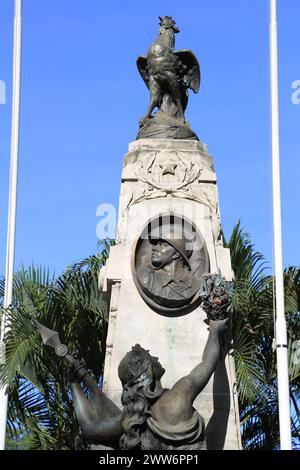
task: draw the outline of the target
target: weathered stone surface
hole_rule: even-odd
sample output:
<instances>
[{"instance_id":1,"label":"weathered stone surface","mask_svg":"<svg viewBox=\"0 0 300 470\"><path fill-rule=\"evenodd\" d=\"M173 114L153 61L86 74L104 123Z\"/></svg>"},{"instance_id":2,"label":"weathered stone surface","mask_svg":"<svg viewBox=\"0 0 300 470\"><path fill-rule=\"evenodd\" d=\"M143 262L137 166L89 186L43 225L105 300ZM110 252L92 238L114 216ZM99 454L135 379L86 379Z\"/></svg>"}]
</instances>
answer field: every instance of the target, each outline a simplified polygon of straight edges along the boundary
<instances>
[{"instance_id":1,"label":"weathered stone surface","mask_svg":"<svg viewBox=\"0 0 300 470\"><path fill-rule=\"evenodd\" d=\"M166 372L162 381L164 387L169 388L180 378L184 376L199 363L208 335L207 326L204 322L206 315L200 307L185 315L172 318L160 315L150 308L141 297L134 282L132 273L135 245L141 233L150 220L160 214L173 213L192 221L205 240L210 262L210 272L217 273L219 269L227 281L232 279L229 250L223 248L220 233L219 202L215 175L212 158L208 154L206 146L196 141L148 140L136 141L129 145L129 153L125 156L120 197L117 245L111 249L110 257L104 270L100 272L99 283L110 299L110 315L104 378L104 392L119 405L122 388L117 372L119 363L125 354L134 344L139 343L153 355L158 357ZM221 364L205 389L196 400L195 405L200 414L204 417L207 429L208 449L240 449L240 440L238 406L235 392L235 380L233 359L231 352ZM152 159L153 164L149 172L146 168L141 178L141 162ZM164 165L176 165L176 161L178 166L173 167L169 173L163 176ZM193 181L183 186L190 172L195 171ZM183 184L182 188L178 190L178 182ZM186 171L179 171L182 164Z\"/></svg>"}]
</instances>

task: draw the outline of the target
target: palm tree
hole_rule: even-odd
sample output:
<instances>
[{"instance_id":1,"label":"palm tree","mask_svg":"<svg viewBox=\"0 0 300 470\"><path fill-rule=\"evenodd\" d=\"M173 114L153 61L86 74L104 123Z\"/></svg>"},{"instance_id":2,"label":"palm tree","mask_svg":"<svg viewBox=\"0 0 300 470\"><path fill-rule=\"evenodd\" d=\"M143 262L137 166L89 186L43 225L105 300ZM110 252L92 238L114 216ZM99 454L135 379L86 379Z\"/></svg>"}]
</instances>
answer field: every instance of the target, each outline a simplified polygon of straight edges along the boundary
<instances>
[{"instance_id":1,"label":"palm tree","mask_svg":"<svg viewBox=\"0 0 300 470\"><path fill-rule=\"evenodd\" d=\"M278 401L277 388L276 358L273 346L274 318L274 280L272 276L265 273L266 267L263 256L255 250L247 234L241 229L239 221L234 229L230 239L226 245L231 251L232 268L235 274L235 290L232 303L233 340L239 398L241 426L244 449L279 449ZM289 352L290 392L292 404L292 426L293 448L300 448L300 417L299 410L300 388L300 360L298 360L297 350L300 358L300 349L295 349L300 323L300 269L291 267L285 270L284 274L285 286L285 303L290 341Z\"/></svg>"},{"instance_id":2,"label":"palm tree","mask_svg":"<svg viewBox=\"0 0 300 470\"><path fill-rule=\"evenodd\" d=\"M43 269L33 267L27 270L22 269L15 275L13 290L13 305L7 316L9 332L6 338L6 364L2 367L0 376L1 384L9 383L8 434L11 438L10 444L13 448L18 442L30 449L71 449L86 448L87 444L82 437L74 412L68 387L68 368L62 360L59 364L48 349L42 347L40 337L32 320L37 319L42 323L62 333L62 339L74 354L83 359L93 373L96 380L100 381L103 368L107 320L106 304L98 288L98 272L107 259L110 242L103 242L101 252L69 267L65 272L56 279ZM0 285L0 296L3 301L4 289L3 278Z\"/></svg>"}]
</instances>

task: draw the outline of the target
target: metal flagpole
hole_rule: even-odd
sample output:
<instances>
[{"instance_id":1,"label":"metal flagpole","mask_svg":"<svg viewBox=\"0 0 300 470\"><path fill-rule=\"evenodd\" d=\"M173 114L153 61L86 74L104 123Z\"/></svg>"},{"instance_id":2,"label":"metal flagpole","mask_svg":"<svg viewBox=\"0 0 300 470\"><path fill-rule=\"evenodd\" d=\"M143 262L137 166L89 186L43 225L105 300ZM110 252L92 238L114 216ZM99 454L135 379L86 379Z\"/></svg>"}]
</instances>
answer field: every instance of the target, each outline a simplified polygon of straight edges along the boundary
<instances>
[{"instance_id":1,"label":"metal flagpole","mask_svg":"<svg viewBox=\"0 0 300 470\"><path fill-rule=\"evenodd\" d=\"M278 88L278 60L277 37L277 17L276 0L270 0L270 69L271 91L271 115L272 137L272 173L273 195L273 223L275 276L276 298L276 316L275 331L277 354L278 397L279 407L280 443L281 450L291 450L292 446L291 441L291 425L290 406L289 385L288 362L287 329L285 316L282 250L281 219L280 171L279 123Z\"/></svg>"},{"instance_id":2,"label":"metal flagpole","mask_svg":"<svg viewBox=\"0 0 300 470\"><path fill-rule=\"evenodd\" d=\"M14 263L15 239L16 213L17 191L18 156L19 144L19 120L20 98L20 82L21 60L21 0L15 0L14 27L13 76L12 111L11 148L9 194L8 220L5 284L4 307L4 312L12 303L12 294ZM5 440L8 400L7 387L5 386L0 389L0 450L5 450ZM5 336L8 330L4 313L1 323L0 336L0 357L2 364L5 360Z\"/></svg>"}]
</instances>

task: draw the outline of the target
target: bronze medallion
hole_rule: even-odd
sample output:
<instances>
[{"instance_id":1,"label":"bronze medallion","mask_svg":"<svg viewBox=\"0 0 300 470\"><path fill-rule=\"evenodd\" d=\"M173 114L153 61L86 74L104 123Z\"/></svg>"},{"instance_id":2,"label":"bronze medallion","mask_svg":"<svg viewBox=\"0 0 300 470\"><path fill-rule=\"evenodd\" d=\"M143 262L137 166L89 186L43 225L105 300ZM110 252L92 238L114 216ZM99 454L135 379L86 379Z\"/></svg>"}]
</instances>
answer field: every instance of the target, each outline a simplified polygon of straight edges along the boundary
<instances>
[{"instance_id":1,"label":"bronze medallion","mask_svg":"<svg viewBox=\"0 0 300 470\"><path fill-rule=\"evenodd\" d=\"M146 226L136 244L133 259L133 275L138 291L147 304L157 312L167 316L177 316L185 314L197 307L201 301L200 295L201 277L204 273L209 272L209 257L205 242L202 236L189 221L179 216L167 214L157 217Z\"/></svg>"}]
</instances>

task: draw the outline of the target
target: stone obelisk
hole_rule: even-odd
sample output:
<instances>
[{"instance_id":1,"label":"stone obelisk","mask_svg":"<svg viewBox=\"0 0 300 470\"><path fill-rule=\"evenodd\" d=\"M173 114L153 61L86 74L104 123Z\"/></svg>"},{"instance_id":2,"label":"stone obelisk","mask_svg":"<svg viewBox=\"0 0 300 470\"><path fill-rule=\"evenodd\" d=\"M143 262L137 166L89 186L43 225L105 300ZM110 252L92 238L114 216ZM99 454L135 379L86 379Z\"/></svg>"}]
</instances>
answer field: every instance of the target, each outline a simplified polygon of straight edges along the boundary
<instances>
[{"instance_id":1,"label":"stone obelisk","mask_svg":"<svg viewBox=\"0 0 300 470\"><path fill-rule=\"evenodd\" d=\"M119 406L122 388L118 375L118 364L132 346L138 343L159 359L166 372L162 379L163 387L170 388L179 379L187 375L200 361L208 336L208 329L199 294L201 276L205 273L221 273L226 280L233 280L229 250L222 243L217 182L213 159L209 154L207 146L201 143L185 121L184 112L187 105L187 87L197 93L200 83L199 63L191 51L174 51L174 33L179 31L171 17L163 17L160 23L160 31L158 37L150 49L147 57L138 57L138 68L150 91L150 105L145 116L141 121L137 140L129 144L129 150L125 156L122 175L116 245L112 247L106 266L101 270L99 278L100 289L106 293L109 305L109 324L106 351L103 392ZM241 449L241 442L234 362L231 348L220 362L216 371L204 390L195 401L194 406L205 420L207 449ZM166 246L173 248L172 259L161 261L167 251ZM178 237L178 230L183 227L182 238ZM155 106L159 110L152 115Z\"/></svg>"}]
</instances>

